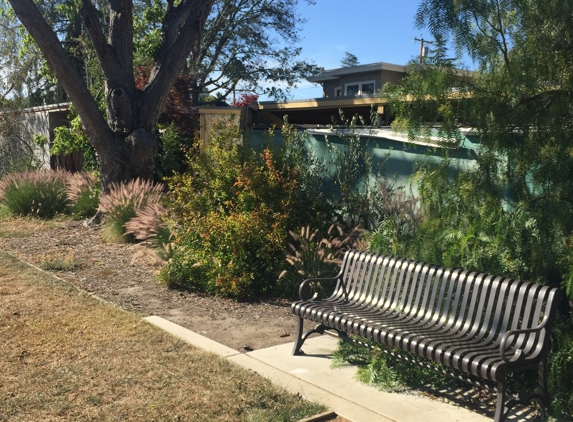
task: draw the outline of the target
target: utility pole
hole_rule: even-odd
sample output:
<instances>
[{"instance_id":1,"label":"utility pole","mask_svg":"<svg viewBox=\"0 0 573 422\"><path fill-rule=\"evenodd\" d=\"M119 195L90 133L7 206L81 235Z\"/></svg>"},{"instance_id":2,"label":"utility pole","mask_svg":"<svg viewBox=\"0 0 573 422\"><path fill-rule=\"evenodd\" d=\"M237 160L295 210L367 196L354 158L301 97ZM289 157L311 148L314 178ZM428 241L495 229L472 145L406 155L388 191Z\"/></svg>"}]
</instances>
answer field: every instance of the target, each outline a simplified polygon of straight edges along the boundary
<instances>
[{"instance_id":1,"label":"utility pole","mask_svg":"<svg viewBox=\"0 0 573 422\"><path fill-rule=\"evenodd\" d=\"M420 42L420 48L419 59L420 63L422 62L422 58L426 55L425 53L425 49L424 45L427 44L433 44L433 42L422 38L414 38L414 42Z\"/></svg>"}]
</instances>

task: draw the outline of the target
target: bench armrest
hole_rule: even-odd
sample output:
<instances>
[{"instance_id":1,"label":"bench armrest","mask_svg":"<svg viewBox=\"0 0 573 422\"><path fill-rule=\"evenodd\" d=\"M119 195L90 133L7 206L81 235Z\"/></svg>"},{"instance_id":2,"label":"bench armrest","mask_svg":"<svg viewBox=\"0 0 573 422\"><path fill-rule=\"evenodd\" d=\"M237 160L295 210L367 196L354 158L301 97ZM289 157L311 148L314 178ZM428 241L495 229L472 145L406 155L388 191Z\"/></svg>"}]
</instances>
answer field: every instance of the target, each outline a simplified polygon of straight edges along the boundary
<instances>
[{"instance_id":1,"label":"bench armrest","mask_svg":"<svg viewBox=\"0 0 573 422\"><path fill-rule=\"evenodd\" d=\"M304 291L305 287L311 283L324 283L336 282L341 278L337 276L336 277L328 278L312 278L304 280L299 287L299 296L301 300L308 300L312 301L316 300L319 296L319 292L315 292L311 298L310 299L306 299L302 296L304 296Z\"/></svg>"},{"instance_id":2,"label":"bench armrest","mask_svg":"<svg viewBox=\"0 0 573 422\"><path fill-rule=\"evenodd\" d=\"M524 350L520 348L514 351L511 357L506 357L507 347L507 343L510 337L514 337L521 334L529 334L538 333L545 329L549 319L546 315L542 322L538 326L534 328L522 329L510 330L505 333L500 343L500 352L502 360L506 362L511 362L513 363L526 360L529 356L524 355Z\"/></svg>"}]
</instances>

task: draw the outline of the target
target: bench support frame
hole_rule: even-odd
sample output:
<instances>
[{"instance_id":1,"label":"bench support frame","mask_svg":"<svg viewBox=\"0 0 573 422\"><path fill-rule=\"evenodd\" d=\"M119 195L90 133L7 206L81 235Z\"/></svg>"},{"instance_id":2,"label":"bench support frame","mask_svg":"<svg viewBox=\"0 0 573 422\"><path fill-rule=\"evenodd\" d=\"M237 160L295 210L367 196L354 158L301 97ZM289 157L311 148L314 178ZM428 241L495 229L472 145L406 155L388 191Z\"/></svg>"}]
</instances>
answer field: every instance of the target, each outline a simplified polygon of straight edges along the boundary
<instances>
[{"instance_id":1,"label":"bench support frame","mask_svg":"<svg viewBox=\"0 0 573 422\"><path fill-rule=\"evenodd\" d=\"M313 334L332 334L342 339L366 344L354 336L362 336L381 346L381 350L394 356L490 391L497 395L495 422L505 422L511 409L518 403L529 404L535 399L543 411L550 404L547 386L547 353L550 347L550 327L559 303L564 299L562 293L556 288L474 272L433 266L428 264L366 252L346 251L340 272L336 277L306 279L299 287L300 300L292 304L292 312L298 317L297 330L292 355L301 355L304 342ZM510 395L507 390L507 372L537 370L538 380L535 392ZM316 325L304 332L304 319L312 320ZM334 291L329 297L323 289L328 285L334 286ZM401 348L407 353L395 353Z\"/></svg>"},{"instance_id":2,"label":"bench support frame","mask_svg":"<svg viewBox=\"0 0 573 422\"><path fill-rule=\"evenodd\" d=\"M439 370L414 357L407 359L407 361L424 367L433 369L440 373L465 382L476 387L489 390L497 395L494 422L502 422L506 421L512 408L518 404L529 405L534 399L538 404L544 416L546 414L546 410L550 403L547 385L547 360L545 357L538 365L538 394L534 394L526 392L510 395L507 390L505 377L495 385L482 380L467 376L463 376L456 372L448 370L444 368ZM328 334L333 335L345 341L355 342L370 347L370 345L350 337L345 333L334 330L322 324L317 324L311 329L304 331L304 318L298 316L297 331L292 353L293 356L304 354L302 347L305 341L313 334ZM397 358L403 359L403 357L394 353L390 350L382 349L391 355ZM510 400L507 399L511 396Z\"/></svg>"}]
</instances>

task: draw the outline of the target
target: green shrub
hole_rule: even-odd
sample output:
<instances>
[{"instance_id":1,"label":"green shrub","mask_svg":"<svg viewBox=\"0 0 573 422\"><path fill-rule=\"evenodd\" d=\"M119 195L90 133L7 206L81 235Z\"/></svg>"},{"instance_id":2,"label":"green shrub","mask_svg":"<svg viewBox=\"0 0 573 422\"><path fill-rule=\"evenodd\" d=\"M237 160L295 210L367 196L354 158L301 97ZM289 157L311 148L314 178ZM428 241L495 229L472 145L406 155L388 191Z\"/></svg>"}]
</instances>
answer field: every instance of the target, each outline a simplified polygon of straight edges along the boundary
<instances>
[{"instance_id":1,"label":"green shrub","mask_svg":"<svg viewBox=\"0 0 573 422\"><path fill-rule=\"evenodd\" d=\"M285 266L283 250L290 231L306 222L318 223L318 219L325 216L318 207L316 184L309 182L308 168L298 149L298 137L285 137L283 147L269 147L258 153L240 143L241 136L232 122L217 128L204 152L188 156L189 172L170 179L169 209L173 214L172 230L175 249L168 264L159 276L167 285L198 289L225 296L244 297L254 294L267 294L277 291L277 276Z\"/></svg>"},{"instance_id":2,"label":"green shrub","mask_svg":"<svg viewBox=\"0 0 573 422\"><path fill-rule=\"evenodd\" d=\"M348 230L358 227L368 230L372 230L379 224L383 217L378 206L384 199L379 195L378 185L384 181L383 167L388 156L376 164L373 151L369 144L371 140L362 136L356 129L358 125L365 126L364 118L355 115L351 120L346 119L341 111L340 118L344 124L342 128L332 128L336 136L340 138L342 142L331 142L327 136L326 141L329 153L330 172L325 170L321 176L333 191L327 199L335 211L337 219L337 224ZM370 117L372 121L376 121L377 117L375 112Z\"/></svg>"},{"instance_id":3,"label":"green shrub","mask_svg":"<svg viewBox=\"0 0 573 422\"><path fill-rule=\"evenodd\" d=\"M11 215L10 209L4 204L2 203L0 203L0 219L2 219L10 217Z\"/></svg>"},{"instance_id":4,"label":"green shrub","mask_svg":"<svg viewBox=\"0 0 573 422\"><path fill-rule=\"evenodd\" d=\"M68 116L70 122L70 126L61 126L54 128L54 139L49 152L52 156L73 154L75 152L81 153L83 158L83 169L89 171L95 171L99 166L96 152L90 143L88 137L83 128L80 117L76 113L73 106Z\"/></svg>"},{"instance_id":5,"label":"green shrub","mask_svg":"<svg viewBox=\"0 0 573 422\"><path fill-rule=\"evenodd\" d=\"M380 196L383 200L376 204L380 215L383 219L374 232L370 234L369 243L369 249L373 252L391 255L406 256L410 252L409 245L415 241L423 216L419 198L413 195L412 191L408 192L405 187L395 188L383 182L380 186Z\"/></svg>"},{"instance_id":6,"label":"green shrub","mask_svg":"<svg viewBox=\"0 0 573 422\"><path fill-rule=\"evenodd\" d=\"M548 363L548 381L552 408L554 415L557 420L570 420L573 415L573 377L570 376L573 374L573 322L570 314L564 314L558 318L552 331L551 340L551 351Z\"/></svg>"},{"instance_id":7,"label":"green shrub","mask_svg":"<svg viewBox=\"0 0 573 422\"><path fill-rule=\"evenodd\" d=\"M155 171L156 180L162 180L167 177L173 176L173 174L182 173L186 167L185 156L185 151L193 145L191 139L182 136L178 133L174 123L167 126L160 126L158 136L158 152L157 163Z\"/></svg>"},{"instance_id":8,"label":"green shrub","mask_svg":"<svg viewBox=\"0 0 573 422\"><path fill-rule=\"evenodd\" d=\"M135 239L132 233L126 233L126 229L125 224L136 216L137 211L145 208L148 204L159 203L163 195L163 186L139 179L135 179L127 183L113 183L111 184L109 193L100 197L100 209L104 215L103 219L104 227L102 232L102 236L105 241L122 243L127 242L133 242Z\"/></svg>"},{"instance_id":9,"label":"green shrub","mask_svg":"<svg viewBox=\"0 0 573 422\"><path fill-rule=\"evenodd\" d=\"M73 216L79 219L93 216L97 212L99 204L99 197L100 189L99 180L96 174L91 172L79 172L69 175L67 182L66 192L70 201L70 209Z\"/></svg>"},{"instance_id":10,"label":"green shrub","mask_svg":"<svg viewBox=\"0 0 573 422\"><path fill-rule=\"evenodd\" d=\"M35 170L18 173L12 173L4 176L0 181L0 201L10 210L11 214L19 216L36 216L42 218L52 218L56 215L66 213L70 202L65 190L68 173L61 171Z\"/></svg>"}]
</instances>

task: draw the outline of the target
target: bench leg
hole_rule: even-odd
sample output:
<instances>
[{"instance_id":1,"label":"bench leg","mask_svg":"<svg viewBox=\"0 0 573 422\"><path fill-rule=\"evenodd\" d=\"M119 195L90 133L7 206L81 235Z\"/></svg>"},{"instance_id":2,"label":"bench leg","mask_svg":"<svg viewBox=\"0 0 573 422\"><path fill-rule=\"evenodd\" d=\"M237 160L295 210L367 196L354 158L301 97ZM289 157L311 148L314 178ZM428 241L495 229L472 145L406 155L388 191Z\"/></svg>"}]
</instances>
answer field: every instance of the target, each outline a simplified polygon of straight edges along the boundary
<instances>
[{"instance_id":1,"label":"bench leg","mask_svg":"<svg viewBox=\"0 0 573 422\"><path fill-rule=\"evenodd\" d=\"M304 321L302 317L298 317L298 321L296 338L293 349L292 354L292 355L296 355L300 353L300 347L301 349L303 342L304 344L303 335L303 327Z\"/></svg>"},{"instance_id":2,"label":"bench leg","mask_svg":"<svg viewBox=\"0 0 573 422\"><path fill-rule=\"evenodd\" d=\"M538 370L538 384L539 392L541 397L540 400L541 404L544 408L548 408L550 404L549 395L547 385L547 357L539 363Z\"/></svg>"},{"instance_id":3,"label":"bench leg","mask_svg":"<svg viewBox=\"0 0 573 422\"><path fill-rule=\"evenodd\" d=\"M546 411L550 404L547 386L547 362L545 358L538 365L538 393L530 392L520 392L518 396L506 402L507 396L505 379L497 383L497 401L495 417L495 422L502 422L506 420L511 409L517 404L529 405L533 399L538 403L541 409L542 420L545 420Z\"/></svg>"},{"instance_id":4,"label":"bench leg","mask_svg":"<svg viewBox=\"0 0 573 422\"><path fill-rule=\"evenodd\" d=\"M292 355L297 355L302 353L301 348L305 340L311 335L315 333L324 334L326 328L323 324L318 324L313 328L304 333L303 332L304 319L300 315L298 321L296 339L293 348Z\"/></svg>"},{"instance_id":5,"label":"bench leg","mask_svg":"<svg viewBox=\"0 0 573 422\"><path fill-rule=\"evenodd\" d=\"M495 415L494 422L504 422L507 416L507 410L505 405L506 399L506 387L505 378L497 383L497 399Z\"/></svg>"}]
</instances>

